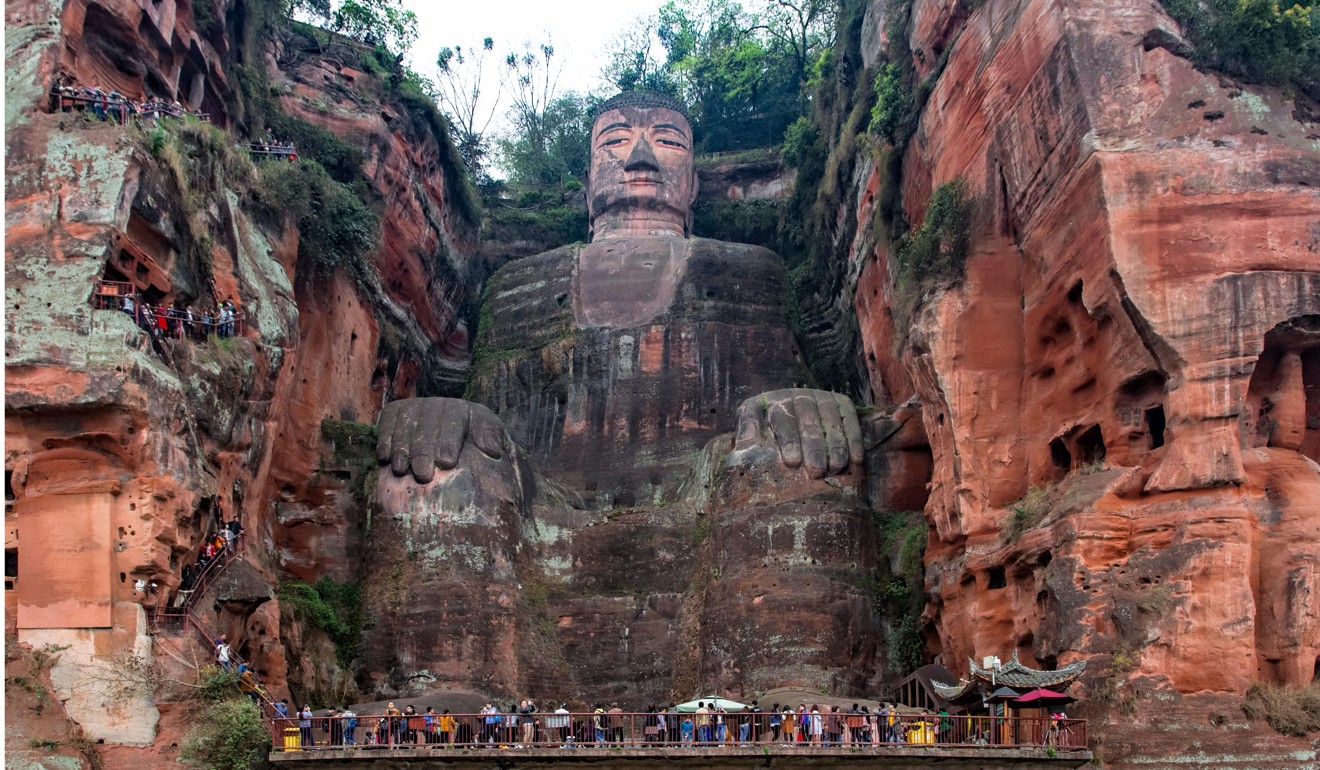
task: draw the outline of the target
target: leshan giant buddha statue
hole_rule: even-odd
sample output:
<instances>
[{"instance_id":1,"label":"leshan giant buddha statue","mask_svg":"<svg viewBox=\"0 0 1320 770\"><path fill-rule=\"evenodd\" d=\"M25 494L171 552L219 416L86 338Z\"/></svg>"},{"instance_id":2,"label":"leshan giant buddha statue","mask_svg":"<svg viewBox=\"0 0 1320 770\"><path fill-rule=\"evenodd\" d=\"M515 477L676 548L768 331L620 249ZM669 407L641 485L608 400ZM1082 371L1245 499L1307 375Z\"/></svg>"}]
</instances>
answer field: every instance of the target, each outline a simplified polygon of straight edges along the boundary
<instances>
[{"instance_id":1,"label":"leshan giant buddha statue","mask_svg":"<svg viewBox=\"0 0 1320 770\"><path fill-rule=\"evenodd\" d=\"M691 237L692 206L697 194L691 127L678 103L661 95L633 91L606 101L593 124L587 193L592 239L510 263L492 277L482 309L469 399L431 398L393 401L381 412L378 453L382 467L374 499L385 520L372 534L371 571L392 570L402 587L368 580L368 600L383 621L368 635L367 688L404 694L409 671L425 670L427 681L525 693L558 655L560 670L582 669L584 655L597 676L577 676L582 691L606 698L631 678L667 678L630 690L658 695L697 682L747 690L790 683L859 688L870 674L870 604L852 588L870 567L873 531L858 493L864 456L855 407L843 394L794 387L807 377L787 320L782 261L766 248ZM608 548L588 544L583 517L564 514L565 498L591 511L646 511L646 538L622 524ZM561 630L546 640L528 619L524 584L547 581L574 598L555 612ZM627 637L631 621L652 623L631 647L594 649L591 639ZM595 595L624 591L648 606L602 612ZM723 560L696 582L689 578L698 560Z\"/></svg>"}]
</instances>

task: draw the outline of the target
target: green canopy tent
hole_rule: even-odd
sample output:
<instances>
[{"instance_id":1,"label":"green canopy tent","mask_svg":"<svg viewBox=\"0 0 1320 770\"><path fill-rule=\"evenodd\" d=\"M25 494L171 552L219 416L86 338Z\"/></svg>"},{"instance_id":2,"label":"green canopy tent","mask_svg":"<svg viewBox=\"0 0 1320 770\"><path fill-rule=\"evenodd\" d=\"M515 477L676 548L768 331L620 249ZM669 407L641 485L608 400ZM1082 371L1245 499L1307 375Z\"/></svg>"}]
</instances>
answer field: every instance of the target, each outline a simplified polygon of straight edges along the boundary
<instances>
[{"instance_id":1,"label":"green canopy tent","mask_svg":"<svg viewBox=\"0 0 1320 770\"><path fill-rule=\"evenodd\" d=\"M730 699L712 695L699 697L684 703L679 704L675 707L675 711L688 713L695 712L702 702L713 711L717 706L723 708L728 712L742 711L748 708L745 704Z\"/></svg>"}]
</instances>

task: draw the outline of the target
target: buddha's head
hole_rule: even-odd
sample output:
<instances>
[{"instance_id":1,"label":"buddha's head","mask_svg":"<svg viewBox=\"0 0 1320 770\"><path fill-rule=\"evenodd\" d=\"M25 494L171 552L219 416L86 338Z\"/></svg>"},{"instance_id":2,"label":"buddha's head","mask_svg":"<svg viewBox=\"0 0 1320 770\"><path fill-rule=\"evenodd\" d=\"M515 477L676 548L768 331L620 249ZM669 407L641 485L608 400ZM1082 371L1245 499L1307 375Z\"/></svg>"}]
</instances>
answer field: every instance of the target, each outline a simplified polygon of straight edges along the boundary
<instances>
[{"instance_id":1,"label":"buddha's head","mask_svg":"<svg viewBox=\"0 0 1320 770\"><path fill-rule=\"evenodd\" d=\"M591 157L587 188L587 199L593 240L632 236L663 235L687 237L691 231L692 206L697 194L698 184L693 165L692 130L680 104L673 98L653 92L625 92L604 103L595 119L591 134Z\"/></svg>"}]
</instances>

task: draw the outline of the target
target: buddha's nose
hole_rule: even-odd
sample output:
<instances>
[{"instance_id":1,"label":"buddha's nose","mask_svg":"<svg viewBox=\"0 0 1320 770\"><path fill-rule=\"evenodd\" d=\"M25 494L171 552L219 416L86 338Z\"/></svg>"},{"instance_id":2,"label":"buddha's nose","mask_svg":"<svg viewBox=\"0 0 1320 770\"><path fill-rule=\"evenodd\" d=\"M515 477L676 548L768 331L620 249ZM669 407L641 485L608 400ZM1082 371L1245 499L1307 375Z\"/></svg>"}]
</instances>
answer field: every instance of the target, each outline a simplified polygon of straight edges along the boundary
<instances>
[{"instance_id":1,"label":"buddha's nose","mask_svg":"<svg viewBox=\"0 0 1320 770\"><path fill-rule=\"evenodd\" d=\"M659 164L649 143L645 138L639 138L632 151L628 157L624 167L624 171L659 171Z\"/></svg>"}]
</instances>

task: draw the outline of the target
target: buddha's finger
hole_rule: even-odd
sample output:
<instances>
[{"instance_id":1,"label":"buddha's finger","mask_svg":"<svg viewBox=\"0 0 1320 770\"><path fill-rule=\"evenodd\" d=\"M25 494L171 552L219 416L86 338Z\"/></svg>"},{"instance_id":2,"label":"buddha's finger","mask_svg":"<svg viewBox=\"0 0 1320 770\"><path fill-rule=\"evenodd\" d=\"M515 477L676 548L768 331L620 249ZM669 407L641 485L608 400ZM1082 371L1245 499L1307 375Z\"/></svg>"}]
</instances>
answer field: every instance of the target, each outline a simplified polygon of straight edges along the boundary
<instances>
[{"instance_id":1,"label":"buddha's finger","mask_svg":"<svg viewBox=\"0 0 1320 770\"><path fill-rule=\"evenodd\" d=\"M811 478L821 478L825 475L828 466L820 412L816 400L814 391L803 389L795 389L793 402L799 436L801 443L803 464Z\"/></svg>"}]
</instances>

